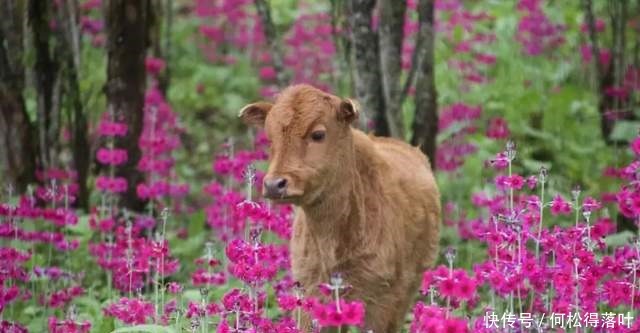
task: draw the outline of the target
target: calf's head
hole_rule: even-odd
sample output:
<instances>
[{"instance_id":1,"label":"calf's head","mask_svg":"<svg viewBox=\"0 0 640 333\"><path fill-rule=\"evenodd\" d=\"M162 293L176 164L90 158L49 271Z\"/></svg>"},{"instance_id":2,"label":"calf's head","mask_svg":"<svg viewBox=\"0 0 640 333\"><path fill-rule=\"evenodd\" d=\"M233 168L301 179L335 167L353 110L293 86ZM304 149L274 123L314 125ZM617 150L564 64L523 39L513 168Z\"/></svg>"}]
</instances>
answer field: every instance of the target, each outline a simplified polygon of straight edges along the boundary
<instances>
[{"instance_id":1,"label":"calf's head","mask_svg":"<svg viewBox=\"0 0 640 333\"><path fill-rule=\"evenodd\" d=\"M281 92L274 103L260 102L247 105L240 112L239 116L246 124L262 128L270 142L269 167L263 183L263 193L265 197L281 202L288 202L300 205L313 202L330 186L335 186L335 180L344 160L353 150L352 137L350 125L358 116L358 110L354 101L339 98L307 85L296 85L288 88Z\"/></svg>"}]
</instances>

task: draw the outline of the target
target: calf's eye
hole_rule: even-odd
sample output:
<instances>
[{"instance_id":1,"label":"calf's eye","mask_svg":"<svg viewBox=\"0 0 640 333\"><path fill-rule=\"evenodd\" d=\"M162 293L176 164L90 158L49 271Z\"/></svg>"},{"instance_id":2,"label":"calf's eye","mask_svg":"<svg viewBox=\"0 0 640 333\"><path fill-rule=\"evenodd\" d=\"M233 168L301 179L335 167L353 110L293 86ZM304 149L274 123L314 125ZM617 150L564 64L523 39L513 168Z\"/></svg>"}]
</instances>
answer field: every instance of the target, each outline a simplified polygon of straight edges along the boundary
<instances>
[{"instance_id":1,"label":"calf's eye","mask_svg":"<svg viewBox=\"0 0 640 333\"><path fill-rule=\"evenodd\" d=\"M317 131L312 132L310 136L312 141L316 142L320 142L324 140L325 136L325 131L319 130Z\"/></svg>"}]
</instances>

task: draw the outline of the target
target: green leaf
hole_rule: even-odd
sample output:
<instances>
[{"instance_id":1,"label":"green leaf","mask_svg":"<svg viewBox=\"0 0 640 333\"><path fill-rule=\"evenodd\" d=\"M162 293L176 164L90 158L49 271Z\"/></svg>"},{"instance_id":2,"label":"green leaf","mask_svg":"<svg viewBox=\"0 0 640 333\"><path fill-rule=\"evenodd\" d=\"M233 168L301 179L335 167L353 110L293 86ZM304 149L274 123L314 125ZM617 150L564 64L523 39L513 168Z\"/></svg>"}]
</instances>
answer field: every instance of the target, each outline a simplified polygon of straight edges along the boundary
<instances>
[{"instance_id":1,"label":"green leaf","mask_svg":"<svg viewBox=\"0 0 640 333\"><path fill-rule=\"evenodd\" d=\"M102 305L97 301L95 297L83 296L74 299L74 304L76 304L80 310L83 310L88 313L95 318L99 317L102 311Z\"/></svg>"},{"instance_id":2,"label":"green leaf","mask_svg":"<svg viewBox=\"0 0 640 333\"><path fill-rule=\"evenodd\" d=\"M522 163L525 168L531 172L537 172L541 167L545 167L548 171L551 167L551 165L552 164L543 162L528 158L524 158L526 159L522 159Z\"/></svg>"},{"instance_id":3,"label":"green leaf","mask_svg":"<svg viewBox=\"0 0 640 333\"><path fill-rule=\"evenodd\" d=\"M621 141L630 141L638 135L638 131L640 128L640 121L619 121L615 123L613 130L611 134L611 139Z\"/></svg>"},{"instance_id":4,"label":"green leaf","mask_svg":"<svg viewBox=\"0 0 640 333\"><path fill-rule=\"evenodd\" d=\"M617 247L629 244L631 240L635 235L631 232L627 230L625 230L625 231L607 236L605 240L606 245L610 247Z\"/></svg>"},{"instance_id":5,"label":"green leaf","mask_svg":"<svg viewBox=\"0 0 640 333\"><path fill-rule=\"evenodd\" d=\"M188 231L188 235L197 235L203 232L204 232L205 226L205 221L206 219L204 211L197 211L199 212L192 214L189 220Z\"/></svg>"},{"instance_id":6,"label":"green leaf","mask_svg":"<svg viewBox=\"0 0 640 333\"><path fill-rule=\"evenodd\" d=\"M454 28L453 34L454 40L456 43L462 41L462 40L464 36L464 31L462 27L463 26L457 25Z\"/></svg>"},{"instance_id":7,"label":"green leaf","mask_svg":"<svg viewBox=\"0 0 640 333\"><path fill-rule=\"evenodd\" d=\"M83 215L78 217L78 221L76 225L72 225L68 226L68 229L78 235L84 236L89 235L93 232L90 228L89 223L89 215Z\"/></svg>"},{"instance_id":8,"label":"green leaf","mask_svg":"<svg viewBox=\"0 0 640 333\"><path fill-rule=\"evenodd\" d=\"M436 138L438 144L440 144L453 136L461 131L467 126L470 124L466 122L455 122L450 126L440 133L438 134L437 139Z\"/></svg>"},{"instance_id":9,"label":"green leaf","mask_svg":"<svg viewBox=\"0 0 640 333\"><path fill-rule=\"evenodd\" d=\"M111 333L176 333L176 330L172 328L158 325L154 325L148 324L150 325L140 325L120 328L112 331Z\"/></svg>"},{"instance_id":10,"label":"green leaf","mask_svg":"<svg viewBox=\"0 0 640 333\"><path fill-rule=\"evenodd\" d=\"M108 317L104 317L103 316L99 326L94 330L92 330L93 332L100 333L108 333L112 332L115 328L114 319L113 317Z\"/></svg>"}]
</instances>

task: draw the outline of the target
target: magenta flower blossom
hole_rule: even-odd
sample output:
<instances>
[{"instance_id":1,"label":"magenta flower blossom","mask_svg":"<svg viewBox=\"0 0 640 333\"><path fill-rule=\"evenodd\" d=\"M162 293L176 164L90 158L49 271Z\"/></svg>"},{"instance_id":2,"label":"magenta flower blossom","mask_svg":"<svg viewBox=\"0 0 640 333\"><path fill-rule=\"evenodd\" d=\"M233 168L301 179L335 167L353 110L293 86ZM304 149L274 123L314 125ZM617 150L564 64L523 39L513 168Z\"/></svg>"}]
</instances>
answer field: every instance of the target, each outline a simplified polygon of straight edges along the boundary
<instances>
[{"instance_id":1,"label":"magenta flower blossom","mask_svg":"<svg viewBox=\"0 0 640 333\"><path fill-rule=\"evenodd\" d=\"M85 293L84 288L77 286L72 287L56 291L51 294L47 302L46 301L47 305L53 308L63 308L67 306L73 299L79 297Z\"/></svg>"},{"instance_id":2,"label":"magenta flower blossom","mask_svg":"<svg viewBox=\"0 0 640 333\"><path fill-rule=\"evenodd\" d=\"M500 117L490 118L486 133L487 137L494 139L505 139L510 136L510 132L506 120Z\"/></svg>"},{"instance_id":3,"label":"magenta flower blossom","mask_svg":"<svg viewBox=\"0 0 640 333\"><path fill-rule=\"evenodd\" d=\"M450 272L445 266L442 265L431 271L426 271L423 275L421 290L424 295L430 293L430 288L433 287L438 291L441 296L447 297L455 301L468 301L475 297L477 282L464 271L456 269Z\"/></svg>"},{"instance_id":4,"label":"magenta flower blossom","mask_svg":"<svg viewBox=\"0 0 640 333\"><path fill-rule=\"evenodd\" d=\"M101 32L104 28L104 24L102 21L93 19L87 16L83 16L80 21L80 25L82 30L82 32L86 33L90 35L96 35Z\"/></svg>"},{"instance_id":5,"label":"magenta flower blossom","mask_svg":"<svg viewBox=\"0 0 640 333\"><path fill-rule=\"evenodd\" d=\"M275 70L272 66L265 66L260 69L260 78L266 81L273 80L276 78L277 74Z\"/></svg>"},{"instance_id":6,"label":"magenta flower blossom","mask_svg":"<svg viewBox=\"0 0 640 333\"><path fill-rule=\"evenodd\" d=\"M464 333L469 332L468 327L468 323L463 319L447 316L445 310L436 306L429 306L419 301L415 306L413 310L414 319L411 324L410 332L414 333L423 332L441 332Z\"/></svg>"},{"instance_id":7,"label":"magenta flower blossom","mask_svg":"<svg viewBox=\"0 0 640 333\"><path fill-rule=\"evenodd\" d=\"M631 149L635 155L640 156L640 137L636 137L631 143L630 148L631 146Z\"/></svg>"},{"instance_id":8,"label":"magenta flower blossom","mask_svg":"<svg viewBox=\"0 0 640 333\"><path fill-rule=\"evenodd\" d=\"M536 0L520 0L517 7L519 11L524 13L518 24L518 30L515 38L522 44L524 53L531 56L539 55L556 47L564 43L564 37L562 34L566 28L562 25L552 23L540 7L542 1Z\"/></svg>"},{"instance_id":9,"label":"magenta flower blossom","mask_svg":"<svg viewBox=\"0 0 640 333\"><path fill-rule=\"evenodd\" d=\"M145 68L148 74L155 76L156 76L165 68L166 64L164 60L159 58L151 57L147 57L145 60Z\"/></svg>"},{"instance_id":10,"label":"magenta flower blossom","mask_svg":"<svg viewBox=\"0 0 640 333\"><path fill-rule=\"evenodd\" d=\"M49 317L48 323L48 327L49 333L86 333L90 332L91 327L91 323L87 322L77 322L69 319L65 320L59 320L55 317Z\"/></svg>"},{"instance_id":11,"label":"magenta flower blossom","mask_svg":"<svg viewBox=\"0 0 640 333\"><path fill-rule=\"evenodd\" d=\"M591 197L586 197L583 202L582 208L583 210L588 212L592 212L601 208L601 203L599 202L595 199Z\"/></svg>"},{"instance_id":12,"label":"magenta flower blossom","mask_svg":"<svg viewBox=\"0 0 640 333\"><path fill-rule=\"evenodd\" d=\"M192 301L187 304L186 318L194 318L204 317L205 315L210 316L220 312L221 310L220 306L214 303L206 304L204 307L201 303Z\"/></svg>"},{"instance_id":13,"label":"magenta flower blossom","mask_svg":"<svg viewBox=\"0 0 640 333\"><path fill-rule=\"evenodd\" d=\"M563 199L560 195L556 195L553 200L552 200L550 209L552 214L555 215L567 215L571 213L571 204Z\"/></svg>"},{"instance_id":14,"label":"magenta flower blossom","mask_svg":"<svg viewBox=\"0 0 640 333\"><path fill-rule=\"evenodd\" d=\"M98 126L98 134L102 136L108 137L119 136L125 136L127 132L128 128L127 124L115 122L104 120L102 120Z\"/></svg>"},{"instance_id":15,"label":"magenta flower blossom","mask_svg":"<svg viewBox=\"0 0 640 333\"><path fill-rule=\"evenodd\" d=\"M114 149L100 148L97 152L97 160L101 163L107 165L121 165L125 163L128 158L127 151L123 149Z\"/></svg>"},{"instance_id":16,"label":"magenta flower blossom","mask_svg":"<svg viewBox=\"0 0 640 333\"><path fill-rule=\"evenodd\" d=\"M127 182L125 178L121 177L114 177L100 176L96 178L96 188L102 191L114 193L119 193L127 191Z\"/></svg>"},{"instance_id":17,"label":"magenta flower blossom","mask_svg":"<svg viewBox=\"0 0 640 333\"><path fill-rule=\"evenodd\" d=\"M179 283L175 282L171 282L167 285L167 289L169 293L173 294L177 294L181 293L183 289L181 285Z\"/></svg>"},{"instance_id":18,"label":"magenta flower blossom","mask_svg":"<svg viewBox=\"0 0 640 333\"><path fill-rule=\"evenodd\" d=\"M525 182L524 178L519 175L515 174L509 177L508 176L507 184L509 188L513 189L518 190L522 188Z\"/></svg>"},{"instance_id":19,"label":"magenta flower blossom","mask_svg":"<svg viewBox=\"0 0 640 333\"><path fill-rule=\"evenodd\" d=\"M292 311L296 308L301 306L302 304L302 299L299 298L293 295L290 295L284 294L277 297L277 302L280 309L284 311Z\"/></svg>"},{"instance_id":20,"label":"magenta flower blossom","mask_svg":"<svg viewBox=\"0 0 640 333\"><path fill-rule=\"evenodd\" d=\"M1 320L3 321L0 321L0 332L7 333L28 333L28 330L24 327L16 323L13 323L5 320Z\"/></svg>"},{"instance_id":21,"label":"magenta flower blossom","mask_svg":"<svg viewBox=\"0 0 640 333\"><path fill-rule=\"evenodd\" d=\"M105 315L113 317L127 324L143 324L155 317L155 309L153 304L140 299L135 298L131 299L123 297L116 302L111 304L107 307L104 310Z\"/></svg>"},{"instance_id":22,"label":"magenta flower blossom","mask_svg":"<svg viewBox=\"0 0 640 333\"><path fill-rule=\"evenodd\" d=\"M363 323L364 315L364 304L356 301L350 302L340 300L339 305L334 302L331 302L324 304L316 300L313 303L311 310L311 316L318 321L319 325L323 327L337 327L345 325L358 326Z\"/></svg>"},{"instance_id":23,"label":"magenta flower blossom","mask_svg":"<svg viewBox=\"0 0 640 333\"><path fill-rule=\"evenodd\" d=\"M588 43L580 47L580 52L583 64L591 64L593 56L591 47ZM599 51L599 55L598 60L601 65L605 67L609 66L611 59L611 52L605 48L601 48Z\"/></svg>"},{"instance_id":24,"label":"magenta flower blossom","mask_svg":"<svg viewBox=\"0 0 640 333\"><path fill-rule=\"evenodd\" d=\"M606 23L603 19L599 18L596 18L595 23L595 31L599 33L604 32L606 27ZM589 31L588 26L586 23L582 23L580 27L580 31L583 33L588 33Z\"/></svg>"}]
</instances>

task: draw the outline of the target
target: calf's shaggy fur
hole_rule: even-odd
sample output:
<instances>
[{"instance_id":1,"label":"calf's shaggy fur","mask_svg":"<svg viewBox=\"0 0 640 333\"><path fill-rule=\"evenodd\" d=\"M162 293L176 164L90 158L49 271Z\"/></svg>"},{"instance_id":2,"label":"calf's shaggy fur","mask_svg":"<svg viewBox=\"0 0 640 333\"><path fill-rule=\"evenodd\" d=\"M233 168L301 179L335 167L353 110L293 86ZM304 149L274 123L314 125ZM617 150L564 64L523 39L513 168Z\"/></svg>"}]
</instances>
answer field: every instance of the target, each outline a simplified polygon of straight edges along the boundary
<instances>
[{"instance_id":1,"label":"calf's shaggy fur","mask_svg":"<svg viewBox=\"0 0 640 333\"><path fill-rule=\"evenodd\" d=\"M334 96L307 85L294 85L281 92L274 103L260 102L247 105L239 114L245 123L264 128L271 143L270 162L265 181L265 195L277 202L291 202L297 207L291 242L291 258L294 278L301 283L307 295L318 295L318 285L329 281L332 273L341 273L345 282L353 286L344 297L364 301L366 310L364 331L371 330L376 333L398 332L404 321L405 316L417 293L423 271L434 264L438 251L441 209L438 189L426 157L420 150L396 139L369 136L350 126L358 116L357 105L352 101ZM305 318L304 327L309 328L309 318Z\"/></svg>"}]
</instances>

